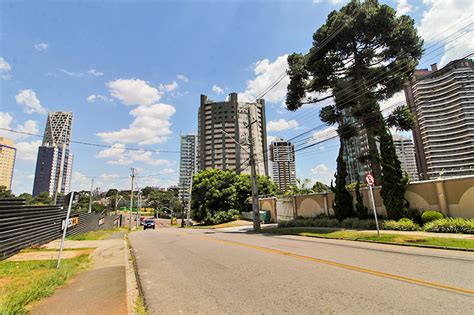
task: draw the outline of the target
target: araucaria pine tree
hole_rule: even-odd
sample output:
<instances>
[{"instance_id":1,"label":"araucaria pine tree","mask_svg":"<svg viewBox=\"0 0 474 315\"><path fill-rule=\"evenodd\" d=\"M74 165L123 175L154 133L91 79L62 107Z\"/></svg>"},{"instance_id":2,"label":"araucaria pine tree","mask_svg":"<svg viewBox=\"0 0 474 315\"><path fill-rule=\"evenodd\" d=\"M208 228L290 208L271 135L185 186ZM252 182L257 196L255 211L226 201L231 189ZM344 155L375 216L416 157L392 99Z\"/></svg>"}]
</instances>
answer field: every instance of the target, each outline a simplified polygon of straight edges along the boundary
<instances>
[{"instance_id":1,"label":"araucaria pine tree","mask_svg":"<svg viewBox=\"0 0 474 315\"><path fill-rule=\"evenodd\" d=\"M346 181L347 173L346 164L343 158L343 145L341 144L337 161L337 167L335 183L336 183L334 190L335 192L335 197L333 207L335 213L335 217L340 221L346 218L354 216L354 212L352 196L349 192L346 187Z\"/></svg>"},{"instance_id":2,"label":"araucaria pine tree","mask_svg":"<svg viewBox=\"0 0 474 315\"><path fill-rule=\"evenodd\" d=\"M363 199L363 197L360 191L360 181L358 177L355 188L356 202L356 207L355 205L356 211L356 216L361 219L365 219L367 216L368 212L368 208L364 206Z\"/></svg>"},{"instance_id":3,"label":"araucaria pine tree","mask_svg":"<svg viewBox=\"0 0 474 315\"><path fill-rule=\"evenodd\" d=\"M380 141L381 161L382 173L380 193L383 199L387 214L390 219L398 220L401 218L406 217L408 209L408 202L404 197L408 180L403 174L400 161L398 159L392 137L388 128L384 124L380 131Z\"/></svg>"}]
</instances>

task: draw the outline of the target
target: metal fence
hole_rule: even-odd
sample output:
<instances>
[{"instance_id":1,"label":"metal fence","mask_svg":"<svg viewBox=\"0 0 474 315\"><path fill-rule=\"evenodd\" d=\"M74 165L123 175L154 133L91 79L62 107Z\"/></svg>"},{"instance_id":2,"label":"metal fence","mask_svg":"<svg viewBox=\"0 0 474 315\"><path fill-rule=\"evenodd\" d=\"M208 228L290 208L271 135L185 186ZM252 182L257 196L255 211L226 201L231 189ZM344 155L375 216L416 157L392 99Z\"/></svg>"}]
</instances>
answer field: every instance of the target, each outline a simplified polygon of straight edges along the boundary
<instances>
[{"instance_id":1,"label":"metal fence","mask_svg":"<svg viewBox=\"0 0 474 315\"><path fill-rule=\"evenodd\" d=\"M36 206L29 206L25 204L25 200L10 198L0 198L0 260L10 257L24 248L31 246L38 246L49 242L60 237L66 216L66 208L60 205ZM71 217L76 219L71 220L72 226L68 230L67 235L76 235L95 230L104 229L110 229L121 226L122 221L120 216L109 216L93 213L72 213Z\"/></svg>"}]
</instances>

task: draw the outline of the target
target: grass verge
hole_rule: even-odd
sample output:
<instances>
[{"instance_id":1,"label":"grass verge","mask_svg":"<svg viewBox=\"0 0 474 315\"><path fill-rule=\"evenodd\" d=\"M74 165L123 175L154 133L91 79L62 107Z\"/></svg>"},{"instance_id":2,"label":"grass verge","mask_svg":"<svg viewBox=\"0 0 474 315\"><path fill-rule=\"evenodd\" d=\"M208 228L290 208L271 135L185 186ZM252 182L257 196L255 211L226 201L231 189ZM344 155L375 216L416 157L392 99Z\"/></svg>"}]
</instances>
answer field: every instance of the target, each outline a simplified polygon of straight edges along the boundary
<instances>
[{"instance_id":1,"label":"grass verge","mask_svg":"<svg viewBox=\"0 0 474 315\"><path fill-rule=\"evenodd\" d=\"M91 231L83 234L73 235L66 237L67 240L102 240L106 239L115 232L126 231L126 229L120 228L116 228L118 229L105 230L101 230Z\"/></svg>"},{"instance_id":2,"label":"grass verge","mask_svg":"<svg viewBox=\"0 0 474 315\"><path fill-rule=\"evenodd\" d=\"M251 222L242 220L234 220L236 221L232 221L225 223L214 225L197 225L191 226L188 228L201 229L214 229L231 227L244 226L253 224Z\"/></svg>"},{"instance_id":3,"label":"grass verge","mask_svg":"<svg viewBox=\"0 0 474 315\"><path fill-rule=\"evenodd\" d=\"M49 296L53 294L56 288L64 284L69 279L87 266L89 259L87 255L81 255L81 256L69 259L65 259L61 261L61 267L56 270L56 261L52 260L38 261L0 261L0 314L28 314L27 305L33 302Z\"/></svg>"},{"instance_id":4,"label":"grass verge","mask_svg":"<svg viewBox=\"0 0 474 315\"><path fill-rule=\"evenodd\" d=\"M135 306L134 310L137 315L147 315L148 313L145 307L144 301L142 297L139 296L136 300L135 305Z\"/></svg>"},{"instance_id":5,"label":"grass verge","mask_svg":"<svg viewBox=\"0 0 474 315\"><path fill-rule=\"evenodd\" d=\"M320 237L334 239L339 239L359 241L371 241L376 242L409 245L422 245L452 248L456 248L474 250L474 240L454 238L428 237L413 235L389 234L382 233L379 238L375 232L342 231L338 230L334 230L307 228L301 227L303 228L272 228L263 230L264 233L272 233L284 235L296 235L312 237Z\"/></svg>"}]
</instances>

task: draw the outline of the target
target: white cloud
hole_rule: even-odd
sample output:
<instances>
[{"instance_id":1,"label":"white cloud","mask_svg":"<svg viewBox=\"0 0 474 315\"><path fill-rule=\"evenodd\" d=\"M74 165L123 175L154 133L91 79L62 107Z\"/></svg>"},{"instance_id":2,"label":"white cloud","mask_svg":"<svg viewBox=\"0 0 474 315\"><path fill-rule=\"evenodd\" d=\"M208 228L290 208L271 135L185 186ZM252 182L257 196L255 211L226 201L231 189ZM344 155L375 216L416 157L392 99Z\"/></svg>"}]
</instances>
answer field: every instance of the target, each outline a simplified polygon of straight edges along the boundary
<instances>
[{"instance_id":1,"label":"white cloud","mask_svg":"<svg viewBox=\"0 0 474 315\"><path fill-rule=\"evenodd\" d=\"M299 125L299 123L295 120L290 120L280 119L276 121L269 121L267 125L267 130L268 132L275 131L280 131L290 129L296 129Z\"/></svg>"},{"instance_id":2,"label":"white cloud","mask_svg":"<svg viewBox=\"0 0 474 315\"><path fill-rule=\"evenodd\" d=\"M26 192L31 193L34 179L34 163L30 163L29 168L27 165L25 169L20 169L15 168L13 175L12 186L12 191L17 195Z\"/></svg>"},{"instance_id":3,"label":"white cloud","mask_svg":"<svg viewBox=\"0 0 474 315\"><path fill-rule=\"evenodd\" d=\"M126 150L124 145L120 143L116 143L110 148L105 149L99 152L95 157L101 159L108 159L107 164L120 165L129 165L135 162L141 162L149 165L156 166L168 166L172 165L172 161L163 159L155 159L151 151L137 150L139 151L130 151Z\"/></svg>"},{"instance_id":4,"label":"white cloud","mask_svg":"<svg viewBox=\"0 0 474 315\"><path fill-rule=\"evenodd\" d=\"M267 144L269 144L274 141L278 139L280 137L275 136L267 135Z\"/></svg>"},{"instance_id":5,"label":"white cloud","mask_svg":"<svg viewBox=\"0 0 474 315\"><path fill-rule=\"evenodd\" d=\"M59 71L69 76L74 77L82 77L83 75L83 73L79 72L74 72L63 69L59 69Z\"/></svg>"},{"instance_id":6,"label":"white cloud","mask_svg":"<svg viewBox=\"0 0 474 315\"><path fill-rule=\"evenodd\" d=\"M17 156L16 154L17 159L27 161L32 161L32 162L36 161L37 157L38 147L41 146L42 142L41 140L35 140L37 141L25 142L20 142L15 144L14 146L16 147L17 151Z\"/></svg>"},{"instance_id":7,"label":"white cloud","mask_svg":"<svg viewBox=\"0 0 474 315\"><path fill-rule=\"evenodd\" d=\"M74 171L71 177L71 190L74 191L79 191L84 190L89 191L90 189L91 182L91 178L86 176L78 171Z\"/></svg>"},{"instance_id":8,"label":"white cloud","mask_svg":"<svg viewBox=\"0 0 474 315\"><path fill-rule=\"evenodd\" d=\"M10 65L4 58L0 57L0 78L3 79L8 79L12 76L10 76L11 67Z\"/></svg>"},{"instance_id":9,"label":"white cloud","mask_svg":"<svg viewBox=\"0 0 474 315\"><path fill-rule=\"evenodd\" d=\"M178 79L184 82L188 82L189 81L188 77L182 74L178 74L177 77Z\"/></svg>"},{"instance_id":10,"label":"white cloud","mask_svg":"<svg viewBox=\"0 0 474 315\"><path fill-rule=\"evenodd\" d=\"M224 90L220 87L214 84L212 87L212 91L216 94L224 94Z\"/></svg>"},{"instance_id":11,"label":"white cloud","mask_svg":"<svg viewBox=\"0 0 474 315\"><path fill-rule=\"evenodd\" d=\"M113 102L113 100L102 95L96 94L98 95L93 94L89 96L86 99L88 102L93 103L97 101L108 102Z\"/></svg>"},{"instance_id":12,"label":"white cloud","mask_svg":"<svg viewBox=\"0 0 474 315\"><path fill-rule=\"evenodd\" d=\"M165 104L156 104L149 106L140 106L130 111L130 115L135 117L134 121L128 127L118 131L106 132L102 132L97 134L104 141L110 143L114 142L129 143L137 143L141 145L161 143L165 142L171 133L170 127L171 125L170 119L176 111L173 106Z\"/></svg>"},{"instance_id":13,"label":"white cloud","mask_svg":"<svg viewBox=\"0 0 474 315\"><path fill-rule=\"evenodd\" d=\"M247 81L247 86L245 91L239 94L239 99L243 101L252 101L262 92L274 84L276 80L280 78L286 71L288 67L287 62L287 54L280 56L273 62L272 62L267 59L256 61L254 71L256 76L255 79ZM287 91L287 86L289 83L289 79L287 75L277 85L264 96L265 100L271 103L281 102L285 99Z\"/></svg>"},{"instance_id":14,"label":"white cloud","mask_svg":"<svg viewBox=\"0 0 474 315\"><path fill-rule=\"evenodd\" d=\"M99 71L95 69L90 69L89 71L88 69L88 74L96 76L100 76L104 75L104 73Z\"/></svg>"},{"instance_id":15,"label":"white cloud","mask_svg":"<svg viewBox=\"0 0 474 315\"><path fill-rule=\"evenodd\" d=\"M47 43L41 42L43 43L38 43L34 45L34 48L39 51L42 51L47 49L49 45Z\"/></svg>"},{"instance_id":16,"label":"white cloud","mask_svg":"<svg viewBox=\"0 0 474 315\"><path fill-rule=\"evenodd\" d=\"M330 184L331 180L335 179L334 178L334 171L330 170L325 164L319 164L312 168L311 171L312 177L314 181L320 181L328 185Z\"/></svg>"},{"instance_id":17,"label":"white cloud","mask_svg":"<svg viewBox=\"0 0 474 315\"><path fill-rule=\"evenodd\" d=\"M25 106L24 111L25 113L30 114L31 114L36 112L41 114L45 114L47 113L46 109L42 106L36 95L36 93L32 90L31 89L27 89L19 91L15 98L17 103Z\"/></svg>"},{"instance_id":18,"label":"white cloud","mask_svg":"<svg viewBox=\"0 0 474 315\"><path fill-rule=\"evenodd\" d=\"M331 126L324 129L320 131L317 131L313 133L310 142L319 142L328 139L332 138L338 135L336 129L337 131L337 128L333 126Z\"/></svg>"},{"instance_id":19,"label":"white cloud","mask_svg":"<svg viewBox=\"0 0 474 315\"><path fill-rule=\"evenodd\" d=\"M468 31L458 31L462 28L465 28L469 22L472 23L472 12L474 12L474 1L470 0L431 0L424 3L430 7L424 13L418 28L420 34L425 40L425 42L439 42L444 44L445 54L440 60L440 67L455 59L461 58L470 53L474 50L474 42L472 39L472 27L468 27ZM450 43L447 42L461 34L465 35ZM448 34L444 33L447 28L451 30ZM446 37L441 42L439 36ZM460 20L465 22L460 24ZM455 34L453 37L449 34Z\"/></svg>"},{"instance_id":20,"label":"white cloud","mask_svg":"<svg viewBox=\"0 0 474 315\"><path fill-rule=\"evenodd\" d=\"M109 82L106 84L110 91L111 95L119 100L126 105L150 105L157 102L161 97L161 92L155 88L151 86L145 81L138 79L119 79L114 81Z\"/></svg>"},{"instance_id":21,"label":"white cloud","mask_svg":"<svg viewBox=\"0 0 474 315\"><path fill-rule=\"evenodd\" d=\"M173 83L167 84L160 84L159 88L161 91L170 92L178 88L178 83L175 81L171 82Z\"/></svg>"},{"instance_id":22,"label":"white cloud","mask_svg":"<svg viewBox=\"0 0 474 315\"><path fill-rule=\"evenodd\" d=\"M412 8L413 7L409 4L408 0L398 0L397 3L396 12L397 10L397 16L405 15L410 12L411 12Z\"/></svg>"},{"instance_id":23,"label":"white cloud","mask_svg":"<svg viewBox=\"0 0 474 315\"><path fill-rule=\"evenodd\" d=\"M402 106L406 104L406 100L404 91L400 91L400 92L395 93L390 99L380 102L380 108L384 115L388 115L389 114L395 109L400 106Z\"/></svg>"},{"instance_id":24,"label":"white cloud","mask_svg":"<svg viewBox=\"0 0 474 315\"><path fill-rule=\"evenodd\" d=\"M0 127L2 128L11 129L23 132L34 134L38 134L38 125L37 121L31 120L26 120L23 124L17 123L15 127L12 126L14 119L10 113L6 112L0 112ZM18 133L14 133L6 131L0 130L0 136L6 137L15 141L23 139L26 139L30 137L30 135Z\"/></svg>"}]
</instances>

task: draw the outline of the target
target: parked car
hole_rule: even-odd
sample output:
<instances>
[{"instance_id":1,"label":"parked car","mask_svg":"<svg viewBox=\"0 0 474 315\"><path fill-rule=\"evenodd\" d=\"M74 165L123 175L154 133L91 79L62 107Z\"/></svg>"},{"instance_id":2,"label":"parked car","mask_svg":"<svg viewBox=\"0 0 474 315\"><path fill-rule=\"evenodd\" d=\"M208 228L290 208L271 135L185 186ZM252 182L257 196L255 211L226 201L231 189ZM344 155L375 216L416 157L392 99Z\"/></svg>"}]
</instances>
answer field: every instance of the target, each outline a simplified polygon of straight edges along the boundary
<instances>
[{"instance_id":1,"label":"parked car","mask_svg":"<svg viewBox=\"0 0 474 315\"><path fill-rule=\"evenodd\" d=\"M155 229L155 224L154 220L150 219L146 219L143 224L144 230L148 229L149 228Z\"/></svg>"}]
</instances>

